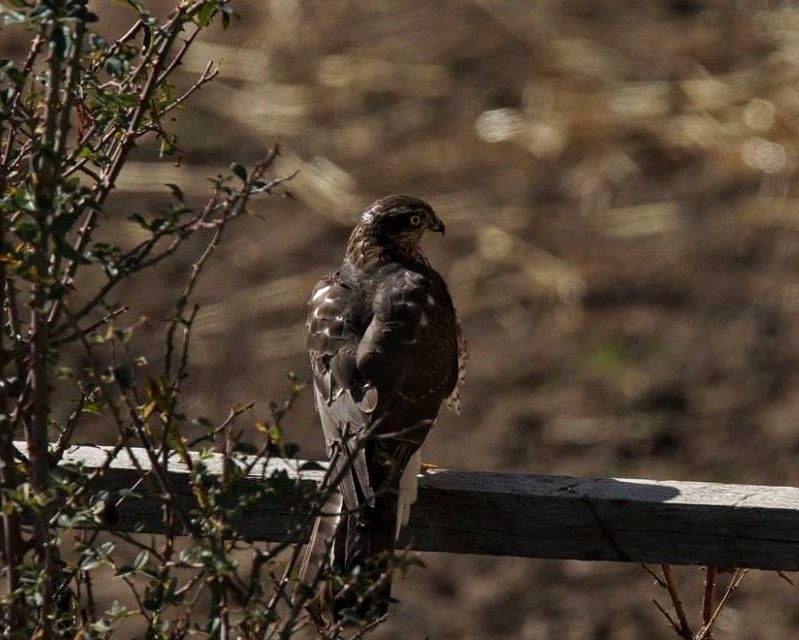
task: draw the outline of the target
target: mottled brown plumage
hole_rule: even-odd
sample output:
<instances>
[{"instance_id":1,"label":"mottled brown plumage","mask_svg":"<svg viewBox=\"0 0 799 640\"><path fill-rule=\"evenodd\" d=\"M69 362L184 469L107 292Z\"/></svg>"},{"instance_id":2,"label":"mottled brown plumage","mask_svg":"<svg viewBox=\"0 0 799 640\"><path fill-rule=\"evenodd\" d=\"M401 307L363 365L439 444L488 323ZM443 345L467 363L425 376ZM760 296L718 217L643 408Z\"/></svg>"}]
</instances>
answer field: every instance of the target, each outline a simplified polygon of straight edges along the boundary
<instances>
[{"instance_id":1,"label":"mottled brown plumage","mask_svg":"<svg viewBox=\"0 0 799 640\"><path fill-rule=\"evenodd\" d=\"M309 304L308 341L315 398L329 452L340 450L335 462L342 476L338 494L332 498L325 511L344 510L342 517L318 519L301 573L301 580L310 585L329 560L332 569L349 573L356 569L372 578L386 577L387 557L401 526L406 523L415 492L419 447L434 424L442 401L451 397L457 407L457 383L463 376L465 345L446 284L423 255L420 242L425 230L444 232L444 225L428 204L417 198L399 195L382 198L367 208L350 237L341 268L322 279L315 287ZM327 589L327 606L337 613L354 603L336 596ZM374 599L372 611L383 611L385 604ZM388 586L377 593L383 600L388 594ZM368 434L364 447L355 443Z\"/></svg>"}]
</instances>

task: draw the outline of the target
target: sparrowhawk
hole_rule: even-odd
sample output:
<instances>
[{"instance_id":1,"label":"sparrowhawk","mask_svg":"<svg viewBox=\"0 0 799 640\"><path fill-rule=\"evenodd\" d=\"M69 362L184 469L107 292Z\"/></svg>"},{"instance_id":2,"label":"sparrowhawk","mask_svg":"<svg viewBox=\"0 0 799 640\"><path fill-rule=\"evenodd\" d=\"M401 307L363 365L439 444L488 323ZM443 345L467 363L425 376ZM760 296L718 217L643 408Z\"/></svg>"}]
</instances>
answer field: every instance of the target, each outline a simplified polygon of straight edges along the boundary
<instances>
[{"instance_id":1,"label":"sparrowhawk","mask_svg":"<svg viewBox=\"0 0 799 640\"><path fill-rule=\"evenodd\" d=\"M341 575L356 575L378 583L365 604L362 596L357 610L384 613L390 589L390 554L402 527L408 522L411 506L416 499L416 484L421 465L419 448L435 422L443 400L459 412L458 382L464 377L466 350L458 319L445 281L423 255L420 243L425 231L444 232L444 224L424 200L402 194L381 198L367 208L351 233L341 268L323 278L312 291L307 321L308 339L315 402L339 486L315 524L300 574L301 584L317 584L325 568ZM338 589L321 579L324 607L338 617L343 609L354 606L352 589Z\"/></svg>"}]
</instances>

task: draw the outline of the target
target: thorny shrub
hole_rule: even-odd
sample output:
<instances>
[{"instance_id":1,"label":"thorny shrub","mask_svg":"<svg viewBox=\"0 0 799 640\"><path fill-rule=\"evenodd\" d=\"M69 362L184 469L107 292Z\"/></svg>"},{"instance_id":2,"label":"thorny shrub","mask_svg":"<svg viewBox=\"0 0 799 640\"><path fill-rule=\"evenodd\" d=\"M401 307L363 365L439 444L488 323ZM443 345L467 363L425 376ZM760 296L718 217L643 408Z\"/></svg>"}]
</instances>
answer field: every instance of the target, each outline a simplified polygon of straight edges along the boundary
<instances>
[{"instance_id":1,"label":"thorny shrub","mask_svg":"<svg viewBox=\"0 0 799 640\"><path fill-rule=\"evenodd\" d=\"M169 185L171 205L155 214L128 217L141 231L135 244L122 236L107 203L133 148L156 139L160 157L174 155L179 143L166 122L218 72L212 63L190 87L180 90L172 76L199 33L215 24L225 28L234 16L229 0L179 0L171 11L158 18L139 0L125 0L132 17L128 30L113 40L90 30L96 19L83 0L7 0L0 8L4 29L25 29L31 44L22 60L0 60L0 278L3 300L0 339L0 466L3 564L0 597L4 638L111 638L120 627L146 638L288 638L309 621L304 608L311 589L291 598L301 539L331 491L295 478L324 471L297 464L294 470L268 464L274 456L296 458L296 448L282 443L280 423L303 385L293 376L288 400L271 404L271 416L248 425L260 431L260 448L245 447L240 425L251 406L235 407L221 423L185 413L180 393L189 365L189 338L198 307L191 301L195 286L227 227L246 214L252 197L272 193L283 179L267 177L277 149L249 169L232 163L229 174L212 178L209 199L199 208L188 206L178 185ZM204 241L164 327L162 360L149 363L134 352L136 324L122 324L128 307L115 297L130 278L189 249L192 237ZM239 531L253 507L280 500L295 517L283 523L282 543L257 543ZM74 455L75 434L91 419L113 427L114 444L99 448L100 462L90 466ZM163 510L149 522L129 522L146 496L162 499ZM97 584L109 578L128 587L128 598L110 601ZM123 461L132 475L130 482L112 486L112 465ZM340 637L343 629L336 624L322 635ZM370 589L352 577L352 590ZM330 477L321 487L335 486Z\"/></svg>"}]
</instances>

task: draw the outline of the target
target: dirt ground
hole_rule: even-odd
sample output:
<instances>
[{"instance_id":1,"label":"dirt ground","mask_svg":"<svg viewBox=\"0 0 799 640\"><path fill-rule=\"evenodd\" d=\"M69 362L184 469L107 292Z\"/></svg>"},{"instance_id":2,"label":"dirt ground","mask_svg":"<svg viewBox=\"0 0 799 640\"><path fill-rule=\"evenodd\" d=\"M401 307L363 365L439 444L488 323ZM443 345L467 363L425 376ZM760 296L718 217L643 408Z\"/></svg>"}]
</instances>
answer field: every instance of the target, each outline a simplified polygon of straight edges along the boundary
<instances>
[{"instance_id":1,"label":"dirt ground","mask_svg":"<svg viewBox=\"0 0 799 640\"><path fill-rule=\"evenodd\" d=\"M189 394L193 409L218 417L233 403L255 400L261 410L287 392L286 371L309 374L303 350L304 303L315 280L339 263L348 231L363 206L379 195L406 191L429 200L447 223L447 236L428 240L430 259L448 279L463 320L471 356L462 417L444 415L424 448L425 460L447 467L540 473L799 485L799 204L796 181L799 122L799 10L792 2L671 0L632 3L613 0L333 1L272 0L240 3L243 20L203 41L184 69L187 83L209 58L222 61L220 81L203 89L181 121L182 168L175 169L144 148L123 181L116 207L129 213L157 206L168 194L160 183L177 182L198 199L205 190L203 177L235 160L248 163L279 138L284 149L280 171L301 170L290 188L296 200L267 200L227 238L203 285ZM625 640L672 637L650 600L663 597L640 566L427 554L426 569L414 571L395 590L400 602L374 638L485 638ZM774 574L753 572L719 621L718 640L799 638L799 592ZM139 286L140 312L157 318L167 310L184 264L160 269ZM289 434L309 457L323 453L309 393L288 419ZM694 616L701 596L702 571L689 567L676 573ZM114 29L113 10L100 8L101 28Z\"/></svg>"}]
</instances>

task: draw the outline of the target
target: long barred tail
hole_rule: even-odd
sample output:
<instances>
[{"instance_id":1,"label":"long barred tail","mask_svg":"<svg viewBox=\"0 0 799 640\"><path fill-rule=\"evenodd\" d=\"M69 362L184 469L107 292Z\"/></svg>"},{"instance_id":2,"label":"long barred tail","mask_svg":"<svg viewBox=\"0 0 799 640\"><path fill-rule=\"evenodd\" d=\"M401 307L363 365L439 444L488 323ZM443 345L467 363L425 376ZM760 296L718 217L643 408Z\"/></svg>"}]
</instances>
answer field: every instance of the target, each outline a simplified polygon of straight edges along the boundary
<instances>
[{"instance_id":1,"label":"long barred tail","mask_svg":"<svg viewBox=\"0 0 799 640\"><path fill-rule=\"evenodd\" d=\"M391 574L396 525L397 495L381 495L375 497L374 506L367 506L359 516L347 516L345 529L339 533L344 544L335 546L333 570L342 574L349 580L349 586L334 593L331 608L334 619L353 618L368 622L383 616L387 613L391 592Z\"/></svg>"},{"instance_id":2,"label":"long barred tail","mask_svg":"<svg viewBox=\"0 0 799 640\"><path fill-rule=\"evenodd\" d=\"M297 582L297 588L294 594L294 602L300 601L308 591L316 588L333 555L335 542L342 524L342 512L343 502L342 495L336 491L331 494L321 511L321 515L316 518L300 567Z\"/></svg>"},{"instance_id":3,"label":"long barred tail","mask_svg":"<svg viewBox=\"0 0 799 640\"><path fill-rule=\"evenodd\" d=\"M359 514L342 514L337 517L322 515L317 518L301 566L294 598L295 603L306 597L307 607L318 625L326 625L343 619L372 621L386 614L390 600L392 556L397 525L398 495L384 495L375 497L374 506L366 506ZM342 503L340 494L336 493L337 499L329 500L322 514L341 513Z\"/></svg>"},{"instance_id":4,"label":"long barred tail","mask_svg":"<svg viewBox=\"0 0 799 640\"><path fill-rule=\"evenodd\" d=\"M404 526L408 523L411 508L417 497L417 480L421 465L421 452L401 446L392 452L403 464L400 477L388 480L397 487L396 491L379 492L358 509L348 512L341 493L336 491L329 499L316 522L300 569L298 589L294 597L309 596L312 589L317 593L308 608L319 625L347 618L371 621L386 614L391 596L391 575L395 542Z\"/></svg>"}]
</instances>

